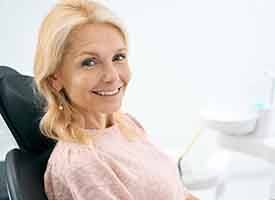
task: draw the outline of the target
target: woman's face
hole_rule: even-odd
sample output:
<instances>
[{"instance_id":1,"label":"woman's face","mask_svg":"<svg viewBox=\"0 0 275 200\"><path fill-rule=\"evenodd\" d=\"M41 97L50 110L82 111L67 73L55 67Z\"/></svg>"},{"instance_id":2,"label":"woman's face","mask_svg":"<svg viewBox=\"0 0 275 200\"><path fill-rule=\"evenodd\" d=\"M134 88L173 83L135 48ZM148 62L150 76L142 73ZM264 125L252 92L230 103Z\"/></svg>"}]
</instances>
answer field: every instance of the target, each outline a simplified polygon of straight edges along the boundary
<instances>
[{"instance_id":1,"label":"woman's face","mask_svg":"<svg viewBox=\"0 0 275 200\"><path fill-rule=\"evenodd\" d=\"M52 79L53 86L59 91L60 89L64 88L71 102L79 108L79 109L87 114L94 113L101 113L110 114L120 109L126 87L130 79L130 74L127 57L127 47L121 33L114 27L110 25L101 23L103 24L86 24L73 31L68 38L70 42L62 61L62 64L59 69L54 75Z\"/></svg>"}]
</instances>

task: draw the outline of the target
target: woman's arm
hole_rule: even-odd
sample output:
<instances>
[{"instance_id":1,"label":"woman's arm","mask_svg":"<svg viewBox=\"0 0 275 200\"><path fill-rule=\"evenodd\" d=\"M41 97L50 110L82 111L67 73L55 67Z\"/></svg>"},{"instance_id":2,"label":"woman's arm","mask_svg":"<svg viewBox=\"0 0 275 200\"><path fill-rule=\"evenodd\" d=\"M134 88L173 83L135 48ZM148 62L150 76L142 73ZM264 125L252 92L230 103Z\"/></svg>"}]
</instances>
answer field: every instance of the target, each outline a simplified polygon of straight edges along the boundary
<instances>
[{"instance_id":1,"label":"woman's arm","mask_svg":"<svg viewBox=\"0 0 275 200\"><path fill-rule=\"evenodd\" d=\"M112 200L125 199L129 200L133 200L133 196L129 192L113 171L103 162L94 160L91 164L85 164L78 168L68 167L64 167L63 171L57 170L53 167L49 167L46 172L44 181L45 185L45 189L47 196L49 200Z\"/></svg>"}]
</instances>

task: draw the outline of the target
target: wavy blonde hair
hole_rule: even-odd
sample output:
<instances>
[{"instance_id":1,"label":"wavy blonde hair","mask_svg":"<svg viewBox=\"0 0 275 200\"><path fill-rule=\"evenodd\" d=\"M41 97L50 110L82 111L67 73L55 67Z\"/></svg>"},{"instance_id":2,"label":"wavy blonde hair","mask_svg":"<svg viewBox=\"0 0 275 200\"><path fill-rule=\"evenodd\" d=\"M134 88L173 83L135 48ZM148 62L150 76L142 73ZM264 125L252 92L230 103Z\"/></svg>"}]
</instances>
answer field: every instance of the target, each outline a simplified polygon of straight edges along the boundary
<instances>
[{"instance_id":1,"label":"wavy blonde hair","mask_svg":"<svg viewBox=\"0 0 275 200\"><path fill-rule=\"evenodd\" d=\"M69 34L76 28L84 24L105 23L112 25L120 31L127 46L128 44L128 35L121 21L106 7L98 2L86 0L63 0L55 5L43 21L39 32L34 64L34 79L39 93L45 98L46 102L44 109L45 113L40 122L40 129L43 134L48 137L57 140L63 140L85 144L90 143L91 142L91 138L84 128L84 117L76 107L70 104L66 97L52 88L49 82L49 76L55 73L61 63L67 47ZM123 134L130 140L132 140L138 136L141 136L139 129L132 123L127 118L121 111L113 113L113 118ZM63 110L58 109L61 103L63 107Z\"/></svg>"}]
</instances>

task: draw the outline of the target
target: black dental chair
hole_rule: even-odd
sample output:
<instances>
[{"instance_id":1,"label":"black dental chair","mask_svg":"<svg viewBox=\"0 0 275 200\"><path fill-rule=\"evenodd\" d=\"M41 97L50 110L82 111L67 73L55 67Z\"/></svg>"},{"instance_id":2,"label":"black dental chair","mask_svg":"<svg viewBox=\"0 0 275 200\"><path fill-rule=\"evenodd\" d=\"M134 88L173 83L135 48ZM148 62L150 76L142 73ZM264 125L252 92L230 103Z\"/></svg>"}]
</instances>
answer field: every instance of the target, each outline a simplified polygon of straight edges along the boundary
<instances>
[{"instance_id":1,"label":"black dental chair","mask_svg":"<svg viewBox=\"0 0 275 200\"><path fill-rule=\"evenodd\" d=\"M42 135L39 129L39 122L43 113L42 108L44 102L42 98L35 92L36 90L34 86L32 77L23 75L9 67L0 66L0 113L6 123L17 143L20 149L13 149L7 153L5 162L2 162L2 168L0 164L0 183L3 182L2 189L0 188L1 195L0 196L0 200L7 200L7 193L10 200L47 200L44 190L43 176L49 156L56 142L47 138ZM7 189L3 188L3 184ZM1 174L1 171L6 173Z\"/></svg>"},{"instance_id":2,"label":"black dental chair","mask_svg":"<svg viewBox=\"0 0 275 200\"><path fill-rule=\"evenodd\" d=\"M0 161L0 200L8 200L8 194L6 186L6 172L5 163L4 161ZM7 76L9 74L17 74L18 72L12 69L7 67L1 66L0 75L0 79L1 81L2 77ZM0 107L0 113L2 113L1 106Z\"/></svg>"}]
</instances>

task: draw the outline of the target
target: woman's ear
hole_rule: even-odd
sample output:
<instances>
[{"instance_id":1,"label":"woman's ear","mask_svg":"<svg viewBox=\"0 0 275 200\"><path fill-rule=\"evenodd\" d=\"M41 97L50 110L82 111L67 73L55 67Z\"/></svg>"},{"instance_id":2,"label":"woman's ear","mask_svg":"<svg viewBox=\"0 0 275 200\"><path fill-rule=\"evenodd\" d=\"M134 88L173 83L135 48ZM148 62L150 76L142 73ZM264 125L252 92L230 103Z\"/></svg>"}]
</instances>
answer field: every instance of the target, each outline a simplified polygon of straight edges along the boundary
<instances>
[{"instance_id":1,"label":"woman's ear","mask_svg":"<svg viewBox=\"0 0 275 200\"><path fill-rule=\"evenodd\" d=\"M59 73L55 73L51 75L48 77L48 79L49 83L52 88L54 88L58 93L63 87L61 80L61 77Z\"/></svg>"}]
</instances>

